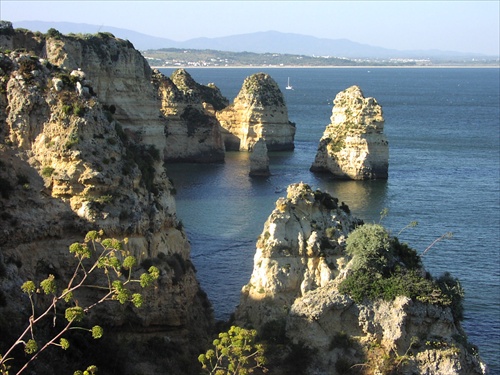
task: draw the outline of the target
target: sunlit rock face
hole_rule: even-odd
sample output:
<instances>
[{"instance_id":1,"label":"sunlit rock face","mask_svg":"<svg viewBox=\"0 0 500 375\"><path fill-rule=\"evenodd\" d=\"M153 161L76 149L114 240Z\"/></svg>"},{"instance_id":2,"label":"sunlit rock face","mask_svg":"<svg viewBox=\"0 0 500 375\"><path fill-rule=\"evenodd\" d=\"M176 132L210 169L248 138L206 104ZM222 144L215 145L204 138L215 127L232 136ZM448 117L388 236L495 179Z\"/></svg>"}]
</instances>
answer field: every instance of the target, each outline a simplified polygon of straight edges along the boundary
<instances>
[{"instance_id":1,"label":"sunlit rock face","mask_svg":"<svg viewBox=\"0 0 500 375\"><path fill-rule=\"evenodd\" d=\"M16 317L0 328L4 337L13 337L19 327L24 327L30 310L27 298L21 296L20 286L25 279L39 281L54 273L60 287L72 276L77 262L67 249L72 243L82 241L87 231L103 229L106 237L128 240L124 248L139 259L138 273L154 263L161 271L157 286L145 294L145 306L139 309L113 302L96 309L88 318L105 326L107 347L99 347L100 341L91 344L112 356L119 355L117 347L131 353L127 358L121 358L122 373L191 374L198 365L188 368L184 361L203 349L213 323L211 305L200 287L191 261L189 241L176 215L174 188L166 173L163 162L165 118L162 114L157 89L151 82L151 69L130 43L106 34L91 36L64 36L54 32L46 35L11 29L0 33L0 46L10 46L9 54L0 53L0 203L0 293L5 302L0 304L0 316ZM82 305L96 298L96 290L90 289L78 297ZM65 373L76 369L55 368L44 373ZM62 366L64 362L53 361L46 366ZM74 357L87 357L75 348ZM138 346L151 349L139 351ZM154 360L151 350L158 354Z\"/></svg>"},{"instance_id":2,"label":"sunlit rock face","mask_svg":"<svg viewBox=\"0 0 500 375\"><path fill-rule=\"evenodd\" d=\"M388 141L383 133L384 121L382 108L374 98L365 98L359 86L353 86L337 94L332 111L331 122L326 128L320 141L315 159L311 167L311 171L331 173L335 178L344 179L362 180L371 179L388 179L388 162L389 158Z\"/></svg>"},{"instance_id":3,"label":"sunlit rock face","mask_svg":"<svg viewBox=\"0 0 500 375\"><path fill-rule=\"evenodd\" d=\"M344 208L339 206L338 201L327 194L312 190L306 183L289 185L286 198L279 198L273 211L264 225L264 229L258 240L253 272L249 283L243 288L241 303L237 312L238 319L251 322L257 328L270 321L285 318L294 301L308 292L329 283L338 274L339 262L343 262L342 245L347 235L356 222Z\"/></svg>"},{"instance_id":4,"label":"sunlit rock face","mask_svg":"<svg viewBox=\"0 0 500 375\"><path fill-rule=\"evenodd\" d=\"M288 112L283 95L275 81L268 74L258 73L245 79L241 89L233 103L224 109L215 113L223 129L222 133L227 150L251 151L257 140L263 138L269 151L294 150L295 125L289 121Z\"/></svg>"},{"instance_id":5,"label":"sunlit rock face","mask_svg":"<svg viewBox=\"0 0 500 375\"><path fill-rule=\"evenodd\" d=\"M460 322L451 306L421 301L418 297L413 299L400 295L388 300L376 298L357 301L340 291L342 282L355 273L367 271L358 268L355 259L346 253L346 244L356 228L363 228L364 224L350 214L348 208L329 195L302 183L289 185L286 197L279 198L267 220L257 242L253 269L249 282L242 289L240 303L234 316L237 324L254 328L271 342L280 340L279 352L284 354L294 345L300 347L301 361L307 362L303 374L343 375L348 373L365 374L426 374L433 375L486 374L487 370L473 346L468 343ZM391 259L399 267L406 267L402 257ZM420 265L415 265L418 274L426 275L425 269ZM369 244L373 239L365 238Z\"/></svg>"}]
</instances>

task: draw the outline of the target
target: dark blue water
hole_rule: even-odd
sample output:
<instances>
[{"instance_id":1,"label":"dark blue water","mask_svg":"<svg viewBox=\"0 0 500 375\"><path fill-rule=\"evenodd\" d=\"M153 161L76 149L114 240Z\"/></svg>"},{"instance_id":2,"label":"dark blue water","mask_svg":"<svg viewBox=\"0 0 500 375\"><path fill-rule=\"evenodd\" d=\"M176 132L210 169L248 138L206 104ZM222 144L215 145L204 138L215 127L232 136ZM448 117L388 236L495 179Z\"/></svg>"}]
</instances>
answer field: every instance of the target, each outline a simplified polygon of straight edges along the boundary
<instances>
[{"instance_id":1,"label":"dark blue water","mask_svg":"<svg viewBox=\"0 0 500 375\"><path fill-rule=\"evenodd\" d=\"M171 165L168 170L177 188L177 211L187 230L192 246L192 257L202 285L212 301L217 318L226 319L238 304L241 287L248 282L252 271L256 240L278 197L287 193L282 190L290 183L303 181L329 192L348 204L354 214L367 222L379 222L382 209L388 208L389 214L381 222L395 234L412 221L418 221L418 226L402 232L399 237L421 253L436 239L447 232L453 232L453 238L439 242L426 253L423 259L427 269L436 277L447 271L460 279L466 291L464 327L471 342L479 346L481 355L489 365L492 374L500 374L500 149L499 69L286 69L193 69L188 71L198 83L214 82L231 101L236 96L246 76L261 71L269 73L282 88L288 107L290 120L298 124L294 152L272 153L270 168L273 175L263 181L248 178L249 162L246 153L228 153L224 165ZM385 131L389 141L390 161L388 181L336 181L309 172L319 140L329 120L335 95L353 84L359 85L366 96L374 96L384 109ZM295 90L284 90L288 76ZM165 69L164 73L170 76L171 70Z\"/></svg>"}]
</instances>

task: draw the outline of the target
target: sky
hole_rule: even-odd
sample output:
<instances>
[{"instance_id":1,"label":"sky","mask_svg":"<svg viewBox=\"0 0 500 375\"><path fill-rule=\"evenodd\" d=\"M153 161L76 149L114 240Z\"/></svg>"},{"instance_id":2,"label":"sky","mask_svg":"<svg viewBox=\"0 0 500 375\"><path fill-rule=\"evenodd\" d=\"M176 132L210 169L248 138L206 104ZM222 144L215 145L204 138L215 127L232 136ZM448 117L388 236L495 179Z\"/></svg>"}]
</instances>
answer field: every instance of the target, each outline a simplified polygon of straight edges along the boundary
<instances>
[{"instance_id":1,"label":"sky","mask_svg":"<svg viewBox=\"0 0 500 375\"><path fill-rule=\"evenodd\" d=\"M331 39L348 39L355 42L392 49L405 50L428 49L480 53L493 56L500 55L500 0L480 1L376 1L212 1L63 1L48 1L0 0L0 19L13 22L30 20L75 22L122 28L178 41L201 37L218 37L272 30Z\"/></svg>"}]
</instances>

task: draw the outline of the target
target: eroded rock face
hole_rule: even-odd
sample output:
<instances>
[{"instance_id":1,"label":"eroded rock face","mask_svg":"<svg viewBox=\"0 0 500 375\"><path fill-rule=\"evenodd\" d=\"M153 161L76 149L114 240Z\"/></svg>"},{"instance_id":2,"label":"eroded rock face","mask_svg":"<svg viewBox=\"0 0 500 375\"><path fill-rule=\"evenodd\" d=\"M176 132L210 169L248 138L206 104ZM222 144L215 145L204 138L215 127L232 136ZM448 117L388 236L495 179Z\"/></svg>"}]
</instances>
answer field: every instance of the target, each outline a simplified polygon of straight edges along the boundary
<instances>
[{"instance_id":1,"label":"eroded rock face","mask_svg":"<svg viewBox=\"0 0 500 375\"><path fill-rule=\"evenodd\" d=\"M270 174L269 165L269 161L268 152L265 141L261 137L254 146L252 151L250 155L250 169L249 176L269 176Z\"/></svg>"},{"instance_id":2,"label":"eroded rock face","mask_svg":"<svg viewBox=\"0 0 500 375\"><path fill-rule=\"evenodd\" d=\"M161 113L167 118L164 132L165 136L164 160L171 162L194 162L207 163L224 161L225 148L222 138L220 125L215 116L215 111L225 107L228 103L227 99L223 97L218 88L214 85L204 86L196 83L184 69L179 69L173 73L171 78L167 78L156 70L153 75L153 79L158 88L158 92L161 99Z\"/></svg>"},{"instance_id":3,"label":"eroded rock face","mask_svg":"<svg viewBox=\"0 0 500 375\"><path fill-rule=\"evenodd\" d=\"M217 112L216 115L223 129L223 137L227 150L251 151L254 145L260 138L264 138L269 151L293 150L294 146L295 125L289 121L287 109L283 95L275 81L268 74L258 73L246 78L239 93L232 104L222 110Z\"/></svg>"},{"instance_id":4,"label":"eroded rock face","mask_svg":"<svg viewBox=\"0 0 500 375\"><path fill-rule=\"evenodd\" d=\"M320 141L315 159L311 167L311 171L332 173L336 178L357 180L374 179L388 179L388 143L383 131L384 121L382 109L374 98L365 98L359 86L353 86L337 94L332 111L331 122L326 128Z\"/></svg>"},{"instance_id":5,"label":"eroded rock face","mask_svg":"<svg viewBox=\"0 0 500 375\"><path fill-rule=\"evenodd\" d=\"M360 272L358 265L345 251L345 245L354 228L364 224L350 215L347 206L339 207L337 200L322 192L312 190L308 185L301 183L288 186L287 198L279 198L258 239L253 271L249 283L243 287L241 301L235 315L237 323L257 329L261 335L277 339L283 336L293 344L302 346L303 361L309 361L305 374L322 374L337 375L349 373L370 374L432 374L436 375L487 374L486 367L469 343L457 317L449 306L399 296L391 300L375 299L356 302L350 296L339 291L342 282L355 272ZM402 267L407 267L402 254L400 258L390 258ZM415 265L422 276L426 274L421 265ZM313 353L308 358L304 353Z\"/></svg>"},{"instance_id":6,"label":"eroded rock face","mask_svg":"<svg viewBox=\"0 0 500 375\"><path fill-rule=\"evenodd\" d=\"M189 242L177 218L172 186L163 165L161 148L164 143L156 134L139 131L159 127L163 135L165 120L159 118L159 104L148 66L130 44L105 34L88 40L60 37L46 38L47 59L34 58L34 52L11 52L8 56L0 52L0 180L1 184L0 205L0 290L5 300L0 305L0 315L17 317L0 328L7 337L14 337L15 331L25 323L29 309L28 300L20 297L20 284L26 280L41 280L54 273L60 283L72 275L76 261L68 252L69 244L82 241L88 229L103 229L108 237L129 238L126 248L145 265L153 263L161 269L161 275L157 288L148 292L145 306L140 310L112 303L103 305L90 318L109 328L107 340L134 354L122 360L123 373L141 373L146 367L150 373L193 373L182 363L193 356L195 365L196 353L201 350L213 323L210 304L199 286L191 263ZM13 49L23 47L13 42L28 38L24 32L16 31L8 37ZM152 358L150 350L157 350L153 342L161 343L162 361ZM96 297L91 293L81 295L80 302ZM138 347L152 347L149 351L132 350ZM0 44L4 45L6 36L1 34ZM105 348L109 355L114 355L113 349Z\"/></svg>"},{"instance_id":7,"label":"eroded rock face","mask_svg":"<svg viewBox=\"0 0 500 375\"><path fill-rule=\"evenodd\" d=\"M214 85L205 86L197 84L188 74L174 73L174 83L157 71L153 73L147 62L130 42L116 38L108 33L101 33L76 37L65 36L55 32L45 35L14 32L0 35L0 47L11 50L21 46L39 56L45 56L49 63L66 71L83 71L86 77L86 83L82 83L81 90L86 91L90 87L99 97L101 103L112 109L114 118L123 128L144 142L155 146L168 161L215 162L224 161L224 149L218 122L215 118L214 111L222 108L229 103ZM177 92L172 94L173 86Z\"/></svg>"},{"instance_id":8,"label":"eroded rock face","mask_svg":"<svg viewBox=\"0 0 500 375\"><path fill-rule=\"evenodd\" d=\"M355 222L345 210L339 207L337 200L328 195L311 189L308 185L301 183L288 186L287 197L278 199L276 207L266 222L258 241L254 262L254 267L250 281L243 289L241 302L236 314L238 321L249 322L255 327L259 327L268 322L285 318L294 301L309 291L325 285L338 274L339 266L338 262L342 262L341 252L342 244Z\"/></svg>"}]
</instances>

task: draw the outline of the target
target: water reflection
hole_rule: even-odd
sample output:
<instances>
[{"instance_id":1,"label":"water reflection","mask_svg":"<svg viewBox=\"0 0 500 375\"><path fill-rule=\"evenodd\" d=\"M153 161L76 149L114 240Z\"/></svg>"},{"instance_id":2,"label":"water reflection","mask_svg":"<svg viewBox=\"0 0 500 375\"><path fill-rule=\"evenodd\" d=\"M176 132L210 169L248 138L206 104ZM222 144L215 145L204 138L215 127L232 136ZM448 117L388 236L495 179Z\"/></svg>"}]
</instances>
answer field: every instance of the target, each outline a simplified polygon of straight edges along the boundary
<instances>
[{"instance_id":1,"label":"water reflection","mask_svg":"<svg viewBox=\"0 0 500 375\"><path fill-rule=\"evenodd\" d=\"M378 221L380 217L380 213L387 205L387 181L383 180L371 181L341 181L329 179L320 179L319 188L324 191L344 202L348 205L353 215L364 220L365 222Z\"/></svg>"}]
</instances>

